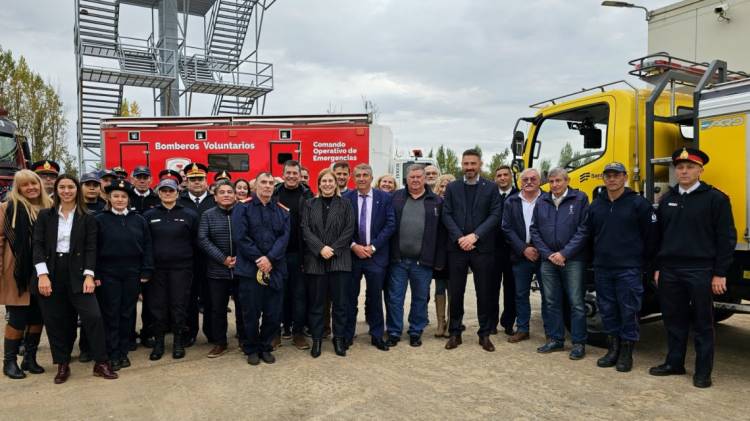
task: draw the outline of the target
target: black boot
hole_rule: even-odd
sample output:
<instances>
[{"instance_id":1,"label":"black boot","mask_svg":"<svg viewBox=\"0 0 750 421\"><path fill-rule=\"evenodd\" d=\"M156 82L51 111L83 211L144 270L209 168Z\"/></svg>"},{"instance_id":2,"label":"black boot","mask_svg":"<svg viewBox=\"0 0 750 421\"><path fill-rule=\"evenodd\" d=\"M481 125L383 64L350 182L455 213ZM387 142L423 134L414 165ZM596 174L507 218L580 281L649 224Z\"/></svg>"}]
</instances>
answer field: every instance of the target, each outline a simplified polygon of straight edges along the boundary
<instances>
[{"instance_id":1,"label":"black boot","mask_svg":"<svg viewBox=\"0 0 750 421\"><path fill-rule=\"evenodd\" d=\"M149 357L150 360L155 361L161 359L164 353L165 348L164 341L164 335L160 335L155 338L154 345Z\"/></svg>"},{"instance_id":2,"label":"black boot","mask_svg":"<svg viewBox=\"0 0 750 421\"><path fill-rule=\"evenodd\" d=\"M182 359L185 355L184 339L182 335L176 333L174 335L173 348L172 355L173 359Z\"/></svg>"},{"instance_id":3,"label":"black boot","mask_svg":"<svg viewBox=\"0 0 750 421\"><path fill-rule=\"evenodd\" d=\"M597 360L597 367L610 367L614 366L618 362L618 358L620 351L620 338L615 336L607 336L608 352L602 357Z\"/></svg>"},{"instance_id":4,"label":"black boot","mask_svg":"<svg viewBox=\"0 0 750 421\"><path fill-rule=\"evenodd\" d=\"M313 339L312 347L310 353L313 358L318 358L321 354L322 343L322 339Z\"/></svg>"},{"instance_id":5,"label":"black boot","mask_svg":"<svg viewBox=\"0 0 750 421\"><path fill-rule=\"evenodd\" d=\"M620 372L627 372L631 371L633 363L632 354L634 342L630 341L622 341L621 344L620 353L616 363L616 370Z\"/></svg>"},{"instance_id":6,"label":"black boot","mask_svg":"<svg viewBox=\"0 0 750 421\"><path fill-rule=\"evenodd\" d=\"M346 356L346 353L345 342L344 338L338 337L334 337L333 341L334 349L336 355L341 356Z\"/></svg>"},{"instance_id":7,"label":"black boot","mask_svg":"<svg viewBox=\"0 0 750 421\"><path fill-rule=\"evenodd\" d=\"M44 368L38 365L36 358L38 347L40 341L41 333L34 333L28 332L25 338L26 350L22 361L21 368L25 371L27 371L33 374L41 374L45 372Z\"/></svg>"},{"instance_id":8,"label":"black boot","mask_svg":"<svg viewBox=\"0 0 750 421\"><path fill-rule=\"evenodd\" d=\"M12 339L4 338L4 350L3 371L4 375L12 379L22 379L26 377L26 375L17 364L17 357L21 339Z\"/></svg>"}]
</instances>

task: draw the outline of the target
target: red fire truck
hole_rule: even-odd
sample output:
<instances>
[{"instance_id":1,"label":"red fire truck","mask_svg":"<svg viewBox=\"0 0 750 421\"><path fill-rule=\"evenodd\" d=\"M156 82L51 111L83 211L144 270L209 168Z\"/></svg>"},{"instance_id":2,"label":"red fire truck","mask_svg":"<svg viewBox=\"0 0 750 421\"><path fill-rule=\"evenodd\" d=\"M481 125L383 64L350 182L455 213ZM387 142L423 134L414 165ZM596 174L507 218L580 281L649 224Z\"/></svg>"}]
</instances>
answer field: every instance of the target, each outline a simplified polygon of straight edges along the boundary
<instances>
[{"instance_id":1,"label":"red fire truck","mask_svg":"<svg viewBox=\"0 0 750 421\"><path fill-rule=\"evenodd\" d=\"M0 108L0 200L4 200L7 193L11 187L14 174L17 170L29 167L29 161L30 153L28 144L23 137L17 134L16 125L7 117L7 113L4 109Z\"/></svg>"},{"instance_id":2,"label":"red fire truck","mask_svg":"<svg viewBox=\"0 0 750 421\"><path fill-rule=\"evenodd\" d=\"M269 171L276 176L281 176L283 163L290 159L299 160L310 172L312 178L321 170L329 167L336 161L348 161L352 167L359 163L370 163L376 176L394 171L395 151L392 133L388 127L373 124L370 114L345 115L261 116L118 118L102 119L101 126L104 147L103 163L106 168L122 167L130 173L136 166L147 165L154 175L165 168L179 170L191 162L200 162L209 166L209 181L213 181L214 173L224 170L231 172L233 181L239 178L252 179L261 171Z\"/></svg>"}]
</instances>

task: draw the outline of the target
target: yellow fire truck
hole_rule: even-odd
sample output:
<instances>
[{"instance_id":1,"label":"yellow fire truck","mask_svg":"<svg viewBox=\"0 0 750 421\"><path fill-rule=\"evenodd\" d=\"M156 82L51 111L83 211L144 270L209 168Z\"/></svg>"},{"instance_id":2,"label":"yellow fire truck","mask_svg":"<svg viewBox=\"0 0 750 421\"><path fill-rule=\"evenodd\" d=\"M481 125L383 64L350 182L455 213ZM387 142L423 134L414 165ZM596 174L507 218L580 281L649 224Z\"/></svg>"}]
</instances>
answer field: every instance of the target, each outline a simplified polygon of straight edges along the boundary
<instances>
[{"instance_id":1,"label":"yellow fire truck","mask_svg":"<svg viewBox=\"0 0 750 421\"><path fill-rule=\"evenodd\" d=\"M734 262L728 278L728 292L715 299L715 317L718 322L736 313L750 313L750 305L741 305L742 299L750 300L750 236L748 229L750 187L749 172L750 148L750 74L729 71L725 62L698 63L673 57L665 52L632 60L633 71L629 72L652 85L649 89L641 89L624 80L601 85L531 105L538 110L534 116L517 119L512 144L514 174L531 167L544 170L557 166L565 167L569 172L572 186L586 192L590 198L603 186L602 171L607 162L620 161L628 168L629 186L654 203L675 182L670 154L679 147L701 147L712 159L705 169L702 179L730 196L737 233L737 244ZM659 320L660 312L654 284L649 274L644 274L645 291L641 315L642 321ZM595 341L602 339L592 280L588 280L586 300L590 335Z\"/></svg>"}]
</instances>

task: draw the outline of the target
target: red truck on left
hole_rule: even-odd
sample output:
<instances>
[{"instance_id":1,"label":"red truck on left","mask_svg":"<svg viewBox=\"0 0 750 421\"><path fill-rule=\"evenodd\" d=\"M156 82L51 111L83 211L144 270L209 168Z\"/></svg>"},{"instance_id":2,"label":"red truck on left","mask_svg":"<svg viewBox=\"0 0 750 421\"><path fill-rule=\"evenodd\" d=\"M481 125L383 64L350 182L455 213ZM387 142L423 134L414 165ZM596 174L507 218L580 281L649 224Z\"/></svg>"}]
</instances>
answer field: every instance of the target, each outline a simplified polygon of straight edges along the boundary
<instances>
[{"instance_id":1,"label":"red truck on left","mask_svg":"<svg viewBox=\"0 0 750 421\"><path fill-rule=\"evenodd\" d=\"M14 173L20 169L24 169L29 167L29 163L30 153L29 146L24 137L20 136L17 132L17 126L9 119L6 111L0 108L0 201L4 200L7 193L11 187Z\"/></svg>"}]
</instances>

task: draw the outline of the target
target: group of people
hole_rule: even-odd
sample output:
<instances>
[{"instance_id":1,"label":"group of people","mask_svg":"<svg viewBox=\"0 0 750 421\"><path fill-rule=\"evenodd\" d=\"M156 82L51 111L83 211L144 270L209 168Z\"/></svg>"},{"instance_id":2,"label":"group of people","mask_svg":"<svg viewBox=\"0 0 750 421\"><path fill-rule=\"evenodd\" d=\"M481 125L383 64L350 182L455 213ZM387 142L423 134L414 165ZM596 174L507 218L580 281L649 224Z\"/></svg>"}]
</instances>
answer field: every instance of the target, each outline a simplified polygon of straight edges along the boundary
<instances>
[{"instance_id":1,"label":"group of people","mask_svg":"<svg viewBox=\"0 0 750 421\"><path fill-rule=\"evenodd\" d=\"M670 344L666 363L649 370L654 375L683 374L688 332L694 326L697 356L694 385L710 387L713 356L712 294L723 294L736 238L727 196L699 180L708 158L702 151L681 148L672 156L679 183L664 196L656 210L640 195L627 187L628 173L623 163L608 163L603 172L604 187L590 203L586 194L569 186L567 170L555 167L547 175L550 192L540 191L541 174L531 167L520 172L517 190L510 166L495 168L495 182L481 178L482 156L471 148L461 155L462 179L440 174L438 167L415 164L407 168L403 189L392 175L375 180L371 166L338 161L315 176L316 195L309 187L309 177L298 161L286 161L280 181L267 171L249 181L232 179L227 171L218 172L209 187L207 166L192 162L181 171L163 170L153 191L151 169L137 166L131 175L120 168L85 174L80 179L60 173L58 164L45 160L15 174L12 190L0 207L1 301L8 313L4 345L4 375L16 379L45 371L35 360L42 329L45 325L59 384L69 379L72 348L80 325L81 360L95 360L94 375L113 380L130 363L128 353L140 344L151 349L150 360L160 360L165 352L165 335L172 334L172 358L182 358L198 336L202 311L202 332L213 346L207 356L214 359L228 352L227 305L234 298L238 340L251 365L276 362L273 353L283 338L315 358L321 356L324 338L331 336L334 354L344 357L354 342L361 280L365 280L365 315L371 345L382 352L399 345L404 328L404 306L407 287L412 291L407 332L410 347L420 347L427 324L431 284L435 279L436 337L446 337L446 350L462 345L464 298L469 270L473 273L477 306L479 346L490 352L496 350L490 337L502 329L512 344L529 339L531 311L529 297L532 278L540 281L545 342L536 351L546 353L564 350L566 313L570 314L571 360L584 359L587 336L584 273L593 266L597 299L608 338L608 351L596 365L631 371L643 288L643 274L654 268ZM142 330L136 335L136 309L139 296L143 298ZM16 361L22 343L24 350L21 366Z\"/></svg>"}]
</instances>

